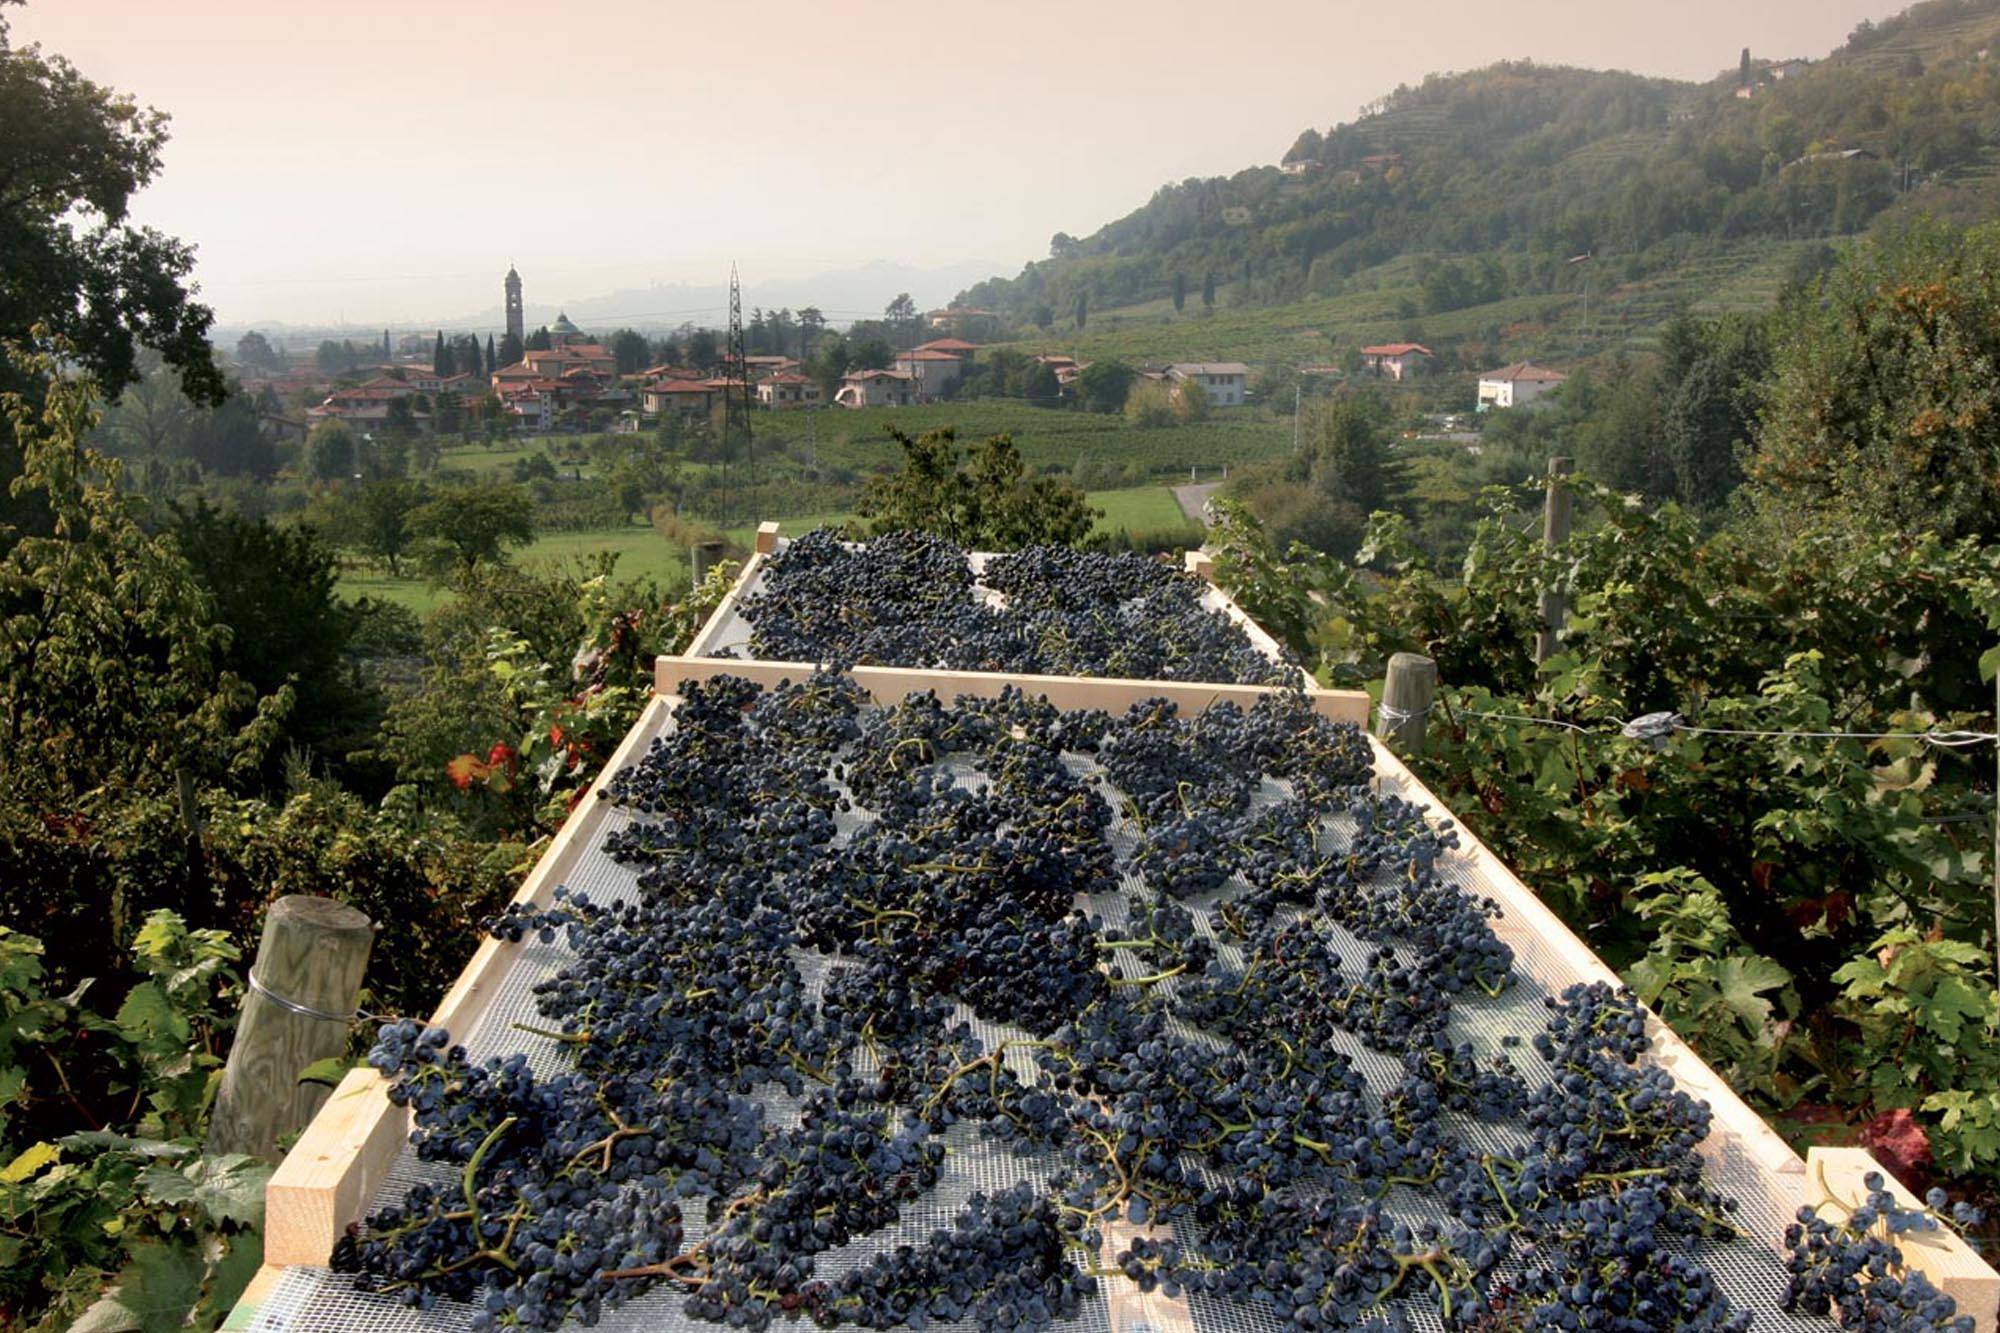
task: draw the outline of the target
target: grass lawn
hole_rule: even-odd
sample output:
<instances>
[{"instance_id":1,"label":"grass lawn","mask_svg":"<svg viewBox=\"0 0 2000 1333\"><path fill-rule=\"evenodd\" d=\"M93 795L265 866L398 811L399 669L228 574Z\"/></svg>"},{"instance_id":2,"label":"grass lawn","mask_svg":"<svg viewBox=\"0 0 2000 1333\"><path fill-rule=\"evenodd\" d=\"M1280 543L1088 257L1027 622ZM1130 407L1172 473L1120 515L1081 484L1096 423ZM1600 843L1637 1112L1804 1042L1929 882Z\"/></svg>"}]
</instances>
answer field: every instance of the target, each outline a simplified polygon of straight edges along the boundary
<instances>
[{"instance_id":1,"label":"grass lawn","mask_svg":"<svg viewBox=\"0 0 2000 1333\"><path fill-rule=\"evenodd\" d=\"M1103 511L1103 516L1097 520L1096 529L1101 532L1155 533L1184 530L1192 546L1199 543L1201 532L1199 525L1189 521L1167 486L1148 486L1135 488L1092 492L1089 496L1090 503Z\"/></svg>"}]
</instances>

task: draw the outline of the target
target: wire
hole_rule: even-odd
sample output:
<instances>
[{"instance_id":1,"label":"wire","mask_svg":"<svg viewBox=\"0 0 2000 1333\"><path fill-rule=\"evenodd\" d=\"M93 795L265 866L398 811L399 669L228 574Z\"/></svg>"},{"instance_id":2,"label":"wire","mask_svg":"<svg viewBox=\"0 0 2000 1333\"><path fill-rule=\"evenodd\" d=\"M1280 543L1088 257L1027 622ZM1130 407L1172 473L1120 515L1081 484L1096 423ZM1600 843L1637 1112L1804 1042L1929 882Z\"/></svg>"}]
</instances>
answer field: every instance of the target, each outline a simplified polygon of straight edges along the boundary
<instances>
[{"instance_id":1,"label":"wire","mask_svg":"<svg viewBox=\"0 0 2000 1333\"><path fill-rule=\"evenodd\" d=\"M1673 713L1648 714L1631 720L1615 719L1604 725L1590 726L1552 718L1481 710L1457 709L1455 716L1514 722L1558 729L1579 734L1614 734L1627 739L1652 740L1675 734L1766 739L1914 740L1949 749L1967 749L2000 740L2000 733L1959 730L1934 730L1915 732L1806 731L1767 729L1716 728L1690 725ZM1428 717L1437 707L1436 703L1411 712L1384 703L1376 706L1382 721L1394 724Z\"/></svg>"}]
</instances>

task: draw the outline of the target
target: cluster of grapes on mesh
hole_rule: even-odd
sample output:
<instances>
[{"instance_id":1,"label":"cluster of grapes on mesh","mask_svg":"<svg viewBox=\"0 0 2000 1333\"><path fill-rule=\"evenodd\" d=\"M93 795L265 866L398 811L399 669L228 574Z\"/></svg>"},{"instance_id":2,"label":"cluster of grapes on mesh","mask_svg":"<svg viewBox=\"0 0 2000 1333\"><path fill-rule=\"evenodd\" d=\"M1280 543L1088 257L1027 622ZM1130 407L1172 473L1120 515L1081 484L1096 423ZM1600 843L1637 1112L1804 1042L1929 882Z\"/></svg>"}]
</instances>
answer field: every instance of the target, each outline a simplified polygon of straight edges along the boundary
<instances>
[{"instance_id":1,"label":"cluster of grapes on mesh","mask_svg":"<svg viewBox=\"0 0 2000 1333\"><path fill-rule=\"evenodd\" d=\"M1919 1209L1902 1207L1879 1173L1869 1172L1862 1181L1866 1194L1849 1206L1836 1198L1819 1207L1804 1207L1786 1233L1788 1281L1784 1299L1786 1308L1836 1317L1844 1327L1905 1329L1910 1333L1973 1333L1974 1318L1957 1312L1955 1302L1907 1263L1897 1237L1920 1236L1943 1225L1948 1203L1944 1190L1931 1189ZM1963 1202L1949 1207L1949 1219L1963 1227L1980 1222L1979 1212Z\"/></svg>"},{"instance_id":2,"label":"cluster of grapes on mesh","mask_svg":"<svg viewBox=\"0 0 2000 1333\"><path fill-rule=\"evenodd\" d=\"M831 529L820 529L792 541L764 565L761 579L740 610L752 627L750 650L756 657L774 661L843 662L943 669L1263 684L1297 681L1297 665L1267 657L1227 613L1202 605L1203 583L1148 556L1077 551L1063 546L1036 546L990 558L976 581L964 551L937 535L897 531L863 543L846 543ZM976 584L1000 596L982 597Z\"/></svg>"},{"instance_id":3,"label":"cluster of grapes on mesh","mask_svg":"<svg viewBox=\"0 0 2000 1333\"><path fill-rule=\"evenodd\" d=\"M643 1292L667 1293L686 1318L757 1330L791 1319L879 1329L964 1320L983 1330L1037 1330L1077 1318L1105 1282L1263 1309L1297 1328L1400 1329L1419 1307L1455 1329L1745 1329L1693 1247L1734 1235L1733 1206L1702 1179L1709 1111L1646 1063L1646 1017L1632 996L1597 984L1552 997L1533 1043L1482 1054L1453 1027L1454 1010L1507 989L1514 963L1481 904L1444 877L1452 835L1406 803L1371 791L1368 743L1287 692L1189 717L1155 699L1117 716L1061 711L1021 693L875 708L838 673L765 690L728 677L689 687L669 733L610 785L625 812L605 848L637 871L636 900L602 903L562 891L547 906L515 906L487 924L494 936L549 949L524 1052L476 1061L445 1032L406 1021L386 1025L370 1058L412 1116L414 1153L439 1170L344 1238L334 1260L364 1286L421 1307L464 1301L478 1330L588 1323ZM1792 1305L1869 1329L1957 1329L1943 1299L1885 1255L1863 1223L1802 1223ZM1023 1181L978 1194L926 1237L883 1246L885 1229L907 1238L968 1140L1016 1162ZM1372 1085L1346 1051L1382 1053L1395 1077ZM1426 1222L1401 1215L1413 1191L1429 1201ZM1893 1272L1857 1301L1852 1276Z\"/></svg>"}]
</instances>

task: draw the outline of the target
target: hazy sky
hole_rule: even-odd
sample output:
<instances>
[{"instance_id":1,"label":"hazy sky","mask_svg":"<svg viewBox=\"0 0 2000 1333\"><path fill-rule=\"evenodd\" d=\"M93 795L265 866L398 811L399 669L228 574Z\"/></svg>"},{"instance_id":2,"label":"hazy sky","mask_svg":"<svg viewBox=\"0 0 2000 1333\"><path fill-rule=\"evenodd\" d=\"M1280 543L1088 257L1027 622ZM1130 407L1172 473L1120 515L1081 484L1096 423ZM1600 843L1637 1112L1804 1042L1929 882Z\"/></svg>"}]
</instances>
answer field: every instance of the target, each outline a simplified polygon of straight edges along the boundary
<instances>
[{"instance_id":1,"label":"hazy sky","mask_svg":"<svg viewBox=\"0 0 2000 1333\"><path fill-rule=\"evenodd\" d=\"M9 13L16 42L36 41L174 117L164 176L138 204L138 216L199 246L201 288L225 321L347 319L363 325L468 314L491 306L510 258L529 279L531 302L569 300L654 282L717 282L736 258L748 278L798 277L879 258L930 266L986 257L1011 274L1059 229L1081 235L1142 203L1159 183L1276 160L1301 128L1351 119L1359 105L1424 74L1519 58L1706 78L1733 64L1745 44L1761 55L1824 55L1859 21L1900 11L1906 0L1264 0L1225 4L1171 0L969 0L921 5L792 0L697 5L650 0L426 0L33 0Z\"/></svg>"}]
</instances>

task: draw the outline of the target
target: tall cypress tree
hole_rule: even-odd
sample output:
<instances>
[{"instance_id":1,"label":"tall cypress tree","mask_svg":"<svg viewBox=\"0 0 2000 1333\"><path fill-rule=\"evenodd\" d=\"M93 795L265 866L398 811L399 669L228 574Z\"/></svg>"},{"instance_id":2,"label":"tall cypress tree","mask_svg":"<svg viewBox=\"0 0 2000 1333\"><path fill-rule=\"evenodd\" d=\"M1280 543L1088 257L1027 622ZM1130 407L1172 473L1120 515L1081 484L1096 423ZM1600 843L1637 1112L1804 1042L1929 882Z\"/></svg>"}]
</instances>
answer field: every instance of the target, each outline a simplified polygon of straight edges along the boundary
<instances>
[{"instance_id":1,"label":"tall cypress tree","mask_svg":"<svg viewBox=\"0 0 2000 1333\"><path fill-rule=\"evenodd\" d=\"M440 377L454 373L451 366L451 354L443 338L442 331L438 330L435 338L433 358L433 372Z\"/></svg>"},{"instance_id":2,"label":"tall cypress tree","mask_svg":"<svg viewBox=\"0 0 2000 1333\"><path fill-rule=\"evenodd\" d=\"M484 356L484 371L490 377L496 368L496 362L495 345L493 337L489 332L486 342Z\"/></svg>"}]
</instances>

